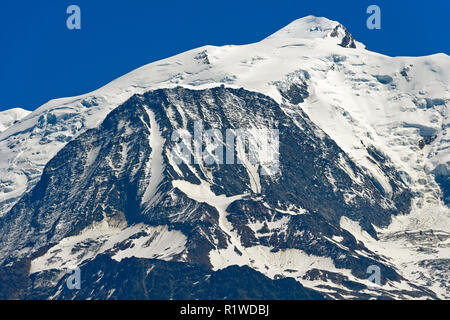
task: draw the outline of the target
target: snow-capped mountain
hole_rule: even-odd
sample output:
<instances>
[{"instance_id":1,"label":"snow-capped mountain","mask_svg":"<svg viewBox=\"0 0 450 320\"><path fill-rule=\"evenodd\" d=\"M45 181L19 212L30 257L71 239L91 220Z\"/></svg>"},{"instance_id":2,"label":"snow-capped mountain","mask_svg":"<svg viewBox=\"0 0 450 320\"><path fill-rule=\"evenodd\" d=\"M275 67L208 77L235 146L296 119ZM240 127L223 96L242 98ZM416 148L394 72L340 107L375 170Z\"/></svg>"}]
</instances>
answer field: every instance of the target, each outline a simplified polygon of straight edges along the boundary
<instances>
[{"instance_id":1,"label":"snow-capped mountain","mask_svg":"<svg viewBox=\"0 0 450 320\"><path fill-rule=\"evenodd\" d=\"M9 110L1 111L0 114L0 134L3 130L4 131L13 125L18 121L24 118L30 114L31 112L27 110L20 108L14 108Z\"/></svg>"},{"instance_id":2,"label":"snow-capped mountain","mask_svg":"<svg viewBox=\"0 0 450 320\"><path fill-rule=\"evenodd\" d=\"M89 94L50 101L0 134L0 277L21 275L16 288L0 288L11 296L50 298L123 298L128 294L110 279L125 279L129 269L137 269L136 283L153 283L161 273L175 274L182 268L188 268L186 279L173 279L174 286L185 287L200 283L200 288L218 287L220 282L242 272L274 288L271 297L283 297L279 281L293 278L298 298L358 298L381 297L408 298L444 298L450 296L448 283L450 258L449 163L450 56L440 54L424 57L389 57L366 50L341 23L309 16L295 21L260 42L242 46L202 47L142 67ZM179 129L191 132L196 121L218 130L268 127L279 130L280 173L276 175L262 175L251 164L206 166L199 164L177 164L173 158L174 143L170 134ZM65 270L79 266L85 277L102 284L95 297L88 284L77 292L65 288ZM367 268L375 265L381 269L381 286L373 287L368 279ZM160 296L152 296L142 289L147 298L168 297L172 291L160 287ZM210 295L219 298L240 297L224 291ZM251 290L247 283L237 284L245 293Z\"/></svg>"}]
</instances>

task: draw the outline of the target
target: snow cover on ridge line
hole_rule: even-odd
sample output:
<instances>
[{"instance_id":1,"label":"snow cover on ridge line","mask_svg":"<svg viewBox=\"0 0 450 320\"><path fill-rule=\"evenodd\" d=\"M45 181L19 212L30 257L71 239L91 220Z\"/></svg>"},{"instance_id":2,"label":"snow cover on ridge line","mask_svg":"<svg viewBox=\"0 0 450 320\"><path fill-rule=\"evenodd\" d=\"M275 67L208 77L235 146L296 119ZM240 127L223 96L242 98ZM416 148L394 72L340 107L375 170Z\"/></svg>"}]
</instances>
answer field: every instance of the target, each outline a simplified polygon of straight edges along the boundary
<instances>
[{"instance_id":1,"label":"snow cover on ridge line","mask_svg":"<svg viewBox=\"0 0 450 320\"><path fill-rule=\"evenodd\" d=\"M339 23L323 17L316 17L311 15L294 21L277 32L266 38L267 39L287 38L304 39L321 39L334 42L336 44L340 44L345 35L345 28ZM363 49L366 47L362 43L355 41L356 47Z\"/></svg>"},{"instance_id":2,"label":"snow cover on ridge line","mask_svg":"<svg viewBox=\"0 0 450 320\"><path fill-rule=\"evenodd\" d=\"M0 111L0 133L4 131L15 124L16 122L17 121L21 120L27 116L32 112L21 108L14 108L12 109L7 110L3 111Z\"/></svg>"},{"instance_id":3,"label":"snow cover on ridge line","mask_svg":"<svg viewBox=\"0 0 450 320\"><path fill-rule=\"evenodd\" d=\"M113 228L108 225L107 221L104 220L87 228L78 235L66 238L51 248L43 255L35 259L31 263L30 274L52 269L65 270L75 268L85 261L93 259L98 255L107 252L111 254L112 259L119 261L128 257L148 258L150 259L155 258L163 260L172 260L174 255L179 254L185 250L186 238L182 232L175 230L169 231L168 226L148 226L140 224L125 228ZM125 242L128 244L124 249L120 249L118 245Z\"/></svg>"}]
</instances>

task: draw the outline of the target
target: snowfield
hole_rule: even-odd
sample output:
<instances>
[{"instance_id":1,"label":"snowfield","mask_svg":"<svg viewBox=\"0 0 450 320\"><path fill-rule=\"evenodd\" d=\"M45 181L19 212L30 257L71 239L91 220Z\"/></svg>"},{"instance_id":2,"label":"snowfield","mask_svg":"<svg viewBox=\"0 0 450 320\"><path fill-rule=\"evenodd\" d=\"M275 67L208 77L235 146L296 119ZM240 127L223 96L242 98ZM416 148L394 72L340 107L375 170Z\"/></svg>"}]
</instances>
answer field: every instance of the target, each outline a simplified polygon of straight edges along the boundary
<instances>
[{"instance_id":1,"label":"snowfield","mask_svg":"<svg viewBox=\"0 0 450 320\"><path fill-rule=\"evenodd\" d=\"M4 131L15 124L17 121L21 120L27 116L32 112L21 108L14 108L5 111L1 111L0 114L0 133Z\"/></svg>"}]
</instances>

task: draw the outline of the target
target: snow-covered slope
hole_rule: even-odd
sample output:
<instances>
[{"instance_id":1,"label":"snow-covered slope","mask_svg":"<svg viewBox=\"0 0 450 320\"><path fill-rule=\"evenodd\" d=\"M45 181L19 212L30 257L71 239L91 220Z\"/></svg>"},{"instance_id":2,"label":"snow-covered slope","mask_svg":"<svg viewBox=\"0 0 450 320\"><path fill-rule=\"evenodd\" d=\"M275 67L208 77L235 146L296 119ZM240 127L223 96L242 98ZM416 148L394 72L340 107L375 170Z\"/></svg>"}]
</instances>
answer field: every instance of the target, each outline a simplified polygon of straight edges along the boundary
<instances>
[{"instance_id":1,"label":"snow-covered slope","mask_svg":"<svg viewBox=\"0 0 450 320\"><path fill-rule=\"evenodd\" d=\"M3 130L4 131L13 125L18 121L24 118L30 114L31 112L27 110L20 108L14 108L5 111L1 111L0 114L0 134Z\"/></svg>"},{"instance_id":2,"label":"snow-covered slope","mask_svg":"<svg viewBox=\"0 0 450 320\"><path fill-rule=\"evenodd\" d=\"M378 242L371 238L366 241L401 268L406 264L407 278L448 277L436 272L426 261L438 259L450 260L448 237L438 237L431 242L428 237L418 237L411 243L409 234L425 230L446 234L450 233L450 214L448 206L449 193L450 131L449 109L450 99L450 57L442 53L424 57L390 57L366 50L363 44L354 39L344 26L328 19L309 16L295 21L279 31L257 43L239 46L206 46L146 65L122 77L95 91L82 96L52 100L0 134L0 216L5 215L24 193L35 185L44 167L67 142L89 129L98 126L108 113L137 93L141 94L152 89L181 86L192 89L203 89L222 85L233 88L243 88L265 94L279 103L285 101L295 105L299 104L313 122L332 138L342 150L370 176L383 194L389 199L394 193L386 168L394 168L399 174L399 180L411 189L413 195L412 212L408 215L396 217L390 227L378 230L381 238ZM442 296L449 296L449 291L439 286L433 289ZM417 260L413 253L425 251L432 253ZM358 227L344 226L358 235ZM389 252L395 234L395 247ZM420 265L421 274L413 273Z\"/></svg>"}]
</instances>

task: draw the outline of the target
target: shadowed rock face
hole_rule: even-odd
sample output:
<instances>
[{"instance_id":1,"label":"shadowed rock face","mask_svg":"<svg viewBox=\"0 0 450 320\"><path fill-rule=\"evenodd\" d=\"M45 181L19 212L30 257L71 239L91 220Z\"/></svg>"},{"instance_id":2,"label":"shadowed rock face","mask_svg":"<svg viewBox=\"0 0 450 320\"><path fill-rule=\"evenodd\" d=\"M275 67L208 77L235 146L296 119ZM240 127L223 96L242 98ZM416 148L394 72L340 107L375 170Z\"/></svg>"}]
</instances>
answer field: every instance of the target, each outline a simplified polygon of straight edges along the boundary
<instances>
[{"instance_id":1,"label":"shadowed rock face","mask_svg":"<svg viewBox=\"0 0 450 320\"><path fill-rule=\"evenodd\" d=\"M345 34L340 44L339 45L345 48L356 48L355 40L352 35L347 29L347 28L340 24L335 27L330 35L332 37L337 37L339 29L341 29L343 30Z\"/></svg>"},{"instance_id":2,"label":"shadowed rock face","mask_svg":"<svg viewBox=\"0 0 450 320\"><path fill-rule=\"evenodd\" d=\"M310 289L305 288L299 283L292 279L271 280L260 273L246 266L241 267L233 266L215 272L201 266L184 263L155 260L131 258L118 262L105 255L101 255L81 268L81 274L85 275L80 290L69 290L66 285L68 275L64 275L55 286L40 294L29 296L33 298L45 298L51 296L59 300L84 300L92 297L92 289L96 292L96 299L111 299L115 300L126 299L167 300L173 299L178 300L200 300L249 299L320 300L324 300L324 295ZM32 277L33 283L37 285L40 279Z\"/></svg>"},{"instance_id":3,"label":"shadowed rock face","mask_svg":"<svg viewBox=\"0 0 450 320\"><path fill-rule=\"evenodd\" d=\"M399 275L338 224L343 216L359 222L364 230L376 237L373 226L387 226L393 215L409 212L410 192L398 183L394 186L395 197L387 198L364 172L294 104L279 105L269 97L242 89L216 88L196 91L182 88L156 90L135 96L109 114L100 127L88 131L66 145L47 165L38 184L19 201L0 221L0 258L4 266L29 257L41 249L51 247L67 237L77 235L93 224L106 220L111 227L122 228L133 225L164 226L182 233L186 237L185 250L173 254L170 259L183 263L173 264L136 259L126 261L140 272L154 264L174 277L171 288L162 288L151 296L141 287L135 297L166 299L175 287L186 288L189 281L200 281L199 291L181 293L179 298L214 297L218 299L228 295L237 298L299 298L318 297L300 290L297 296L276 291L284 286L299 286L290 282L272 282L248 269L231 268L214 274L211 279L219 279L210 288L202 279L212 266L209 253L232 246L232 233L238 235L242 249L258 246L268 247L275 252L288 249L297 249L311 255L331 258L337 268L349 269L356 278L365 279L368 265L379 264L383 271L383 282L400 280ZM272 175L259 175L259 188L252 187L251 174L246 166L239 164L215 164L210 166L195 163L174 165L170 158L176 142L171 139L173 132L181 128L193 134L195 121L201 120L206 129L213 128L225 133L226 129L255 128L279 129L279 173ZM227 207L225 221L231 225L231 230L226 230L220 220L223 213L213 204L195 199L186 191L174 186L174 181L183 181L194 186L206 183L216 196L240 196ZM219 284L244 271L265 285L266 290L258 295L244 284L244 293L219 291ZM103 258L85 262L83 269L91 279L100 265L105 265L105 281L116 273L124 276L125 264ZM134 245L131 237L128 242L119 243L108 254L113 255ZM180 269L195 269L191 278L182 281L175 273ZM379 157L380 166L395 181L396 176L385 159ZM131 291L113 292L111 297L126 298ZM34 279L49 277L49 271L33 274ZM161 158L157 172L151 170L159 153ZM152 282L157 275L151 274L138 279ZM78 294L75 298L88 298L87 291ZM154 144L155 135L162 141L160 147ZM69 298L71 294L62 292L58 298ZM330 241L334 237L342 238L340 244ZM293 207L303 212L299 214L289 212ZM102 292L97 298L107 298L107 292ZM252 228L256 223L264 227L259 230ZM118 286L114 283L107 287L115 290Z\"/></svg>"},{"instance_id":4,"label":"shadowed rock face","mask_svg":"<svg viewBox=\"0 0 450 320\"><path fill-rule=\"evenodd\" d=\"M279 90L283 98L284 98L293 104L298 104L304 102L305 99L309 97L308 88L308 86L306 82L305 83L295 84L291 84L291 86L286 90Z\"/></svg>"},{"instance_id":5,"label":"shadowed rock face","mask_svg":"<svg viewBox=\"0 0 450 320\"><path fill-rule=\"evenodd\" d=\"M443 195L443 199L444 203L448 206L450 206L450 174L448 169L445 165L441 164L435 168L434 173L436 182L440 185Z\"/></svg>"}]
</instances>

